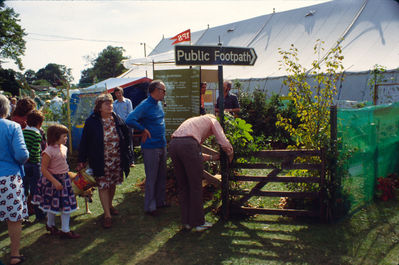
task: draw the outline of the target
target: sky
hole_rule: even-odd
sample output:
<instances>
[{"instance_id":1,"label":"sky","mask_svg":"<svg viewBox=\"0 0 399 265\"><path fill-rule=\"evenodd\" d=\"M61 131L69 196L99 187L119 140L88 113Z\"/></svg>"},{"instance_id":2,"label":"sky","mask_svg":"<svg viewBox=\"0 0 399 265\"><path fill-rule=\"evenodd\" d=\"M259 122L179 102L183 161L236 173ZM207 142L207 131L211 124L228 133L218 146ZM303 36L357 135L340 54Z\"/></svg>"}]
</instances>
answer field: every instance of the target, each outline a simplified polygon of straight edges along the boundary
<instances>
[{"instance_id":1,"label":"sky","mask_svg":"<svg viewBox=\"0 0 399 265\"><path fill-rule=\"evenodd\" d=\"M25 30L26 50L22 60L24 67L23 73L29 69L37 71L50 63L60 64L72 69L73 83L78 83L81 75L81 71L92 66L89 59L95 59L101 51L109 45L123 47L125 51L124 55L130 58L139 58L144 57L144 45L147 56L163 37L170 38L181 32L189 29L193 32L225 24L271 13L273 9L277 12L313 5L329 1L330 0L268 0L246 1L239 0L221 1L204 0L198 1L170 1L166 0L150 1L128 1L97 0L85 1L77 0L73 1L43 0L36 1L18 0L10 0L5 2L7 6L13 8L15 12L19 14L20 24ZM1 65L6 68L18 69L10 60L9 62Z\"/></svg>"}]
</instances>

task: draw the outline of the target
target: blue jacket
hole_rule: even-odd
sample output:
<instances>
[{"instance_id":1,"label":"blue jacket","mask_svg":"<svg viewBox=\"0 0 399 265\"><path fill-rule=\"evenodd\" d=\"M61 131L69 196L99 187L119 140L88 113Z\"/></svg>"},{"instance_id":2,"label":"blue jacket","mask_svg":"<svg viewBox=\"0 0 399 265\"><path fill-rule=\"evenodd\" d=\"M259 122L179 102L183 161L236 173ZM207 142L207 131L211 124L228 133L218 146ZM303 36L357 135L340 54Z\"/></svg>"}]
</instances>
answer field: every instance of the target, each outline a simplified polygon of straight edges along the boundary
<instances>
[{"instance_id":1,"label":"blue jacket","mask_svg":"<svg viewBox=\"0 0 399 265\"><path fill-rule=\"evenodd\" d=\"M141 147L149 149L158 148L162 148L166 146L165 128L164 113L161 102L156 100L149 95L148 98L141 102L128 116L126 120L126 124L131 127L138 130L142 131L146 128L150 133L152 138L147 138L145 142L141 143Z\"/></svg>"},{"instance_id":2,"label":"blue jacket","mask_svg":"<svg viewBox=\"0 0 399 265\"><path fill-rule=\"evenodd\" d=\"M16 175L24 176L24 171L23 164L27 161L29 157L29 153L25 144L24 139L20 125L17 123L6 119L0 118L0 144L1 148L0 155L0 177Z\"/></svg>"},{"instance_id":3,"label":"blue jacket","mask_svg":"<svg viewBox=\"0 0 399 265\"><path fill-rule=\"evenodd\" d=\"M104 137L102 120L100 114L92 113L86 121L83 130L79 147L79 154L78 161L84 163L88 161L89 165L93 170L93 175L96 177L104 176L104 169L105 165L104 160ZM130 166L133 161L133 148L131 131L120 117L114 113L113 113L116 129L119 137L120 143L121 167L124 172L126 177L128 176L130 170Z\"/></svg>"}]
</instances>

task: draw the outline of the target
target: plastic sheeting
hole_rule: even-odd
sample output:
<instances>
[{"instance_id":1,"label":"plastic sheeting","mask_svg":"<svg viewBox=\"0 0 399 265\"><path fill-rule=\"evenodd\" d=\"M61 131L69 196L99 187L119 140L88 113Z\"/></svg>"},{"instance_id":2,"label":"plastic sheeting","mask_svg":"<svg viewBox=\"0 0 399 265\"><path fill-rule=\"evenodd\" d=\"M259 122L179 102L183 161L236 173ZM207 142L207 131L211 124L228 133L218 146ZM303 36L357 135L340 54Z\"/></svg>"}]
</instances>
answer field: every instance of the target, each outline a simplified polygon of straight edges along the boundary
<instances>
[{"instance_id":1,"label":"plastic sheeting","mask_svg":"<svg viewBox=\"0 0 399 265\"><path fill-rule=\"evenodd\" d=\"M338 122L338 139L341 140L339 150L341 154L349 155L349 159L345 157L339 164L338 174L341 178L342 198L350 213L373 199L375 190L376 180L379 177L385 177L389 174L394 173L398 173L399 167L398 151L399 149L399 103L385 105L368 107L360 109L339 109L337 114Z\"/></svg>"}]
</instances>

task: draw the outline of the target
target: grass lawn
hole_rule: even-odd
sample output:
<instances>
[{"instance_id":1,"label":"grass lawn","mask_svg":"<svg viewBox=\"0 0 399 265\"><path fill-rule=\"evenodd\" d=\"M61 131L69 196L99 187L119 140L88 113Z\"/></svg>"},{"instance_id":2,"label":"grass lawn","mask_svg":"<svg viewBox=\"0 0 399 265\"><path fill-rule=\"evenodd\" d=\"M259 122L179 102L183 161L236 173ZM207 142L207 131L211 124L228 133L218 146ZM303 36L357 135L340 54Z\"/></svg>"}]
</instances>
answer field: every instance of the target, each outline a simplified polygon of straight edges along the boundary
<instances>
[{"instance_id":1,"label":"grass lawn","mask_svg":"<svg viewBox=\"0 0 399 265\"><path fill-rule=\"evenodd\" d=\"M113 219L114 225L111 229L105 230L101 227L102 209L96 192L93 198L94 202L90 204L91 215L85 214L83 199L79 198L80 209L71 216L71 228L82 235L82 239L72 240L62 240L56 237L52 237L46 232L44 223L24 225L22 234L21 251L28 259L24 264L82 264L86 265L97 264L307 264L399 264L399 205L397 201L374 203L359 211L351 217L334 224L323 224L316 222L303 221L273 216L258 216L242 220L219 221L212 211L211 207L207 208L206 220L217 223L210 229L202 233L180 231L178 206L162 209L158 217L145 216L143 212L143 192L135 185L144 178L143 164L138 164L124 183L118 187L114 204L121 214ZM6 223L0 223L0 241L1 261L7 265L9 259L9 242Z\"/></svg>"}]
</instances>

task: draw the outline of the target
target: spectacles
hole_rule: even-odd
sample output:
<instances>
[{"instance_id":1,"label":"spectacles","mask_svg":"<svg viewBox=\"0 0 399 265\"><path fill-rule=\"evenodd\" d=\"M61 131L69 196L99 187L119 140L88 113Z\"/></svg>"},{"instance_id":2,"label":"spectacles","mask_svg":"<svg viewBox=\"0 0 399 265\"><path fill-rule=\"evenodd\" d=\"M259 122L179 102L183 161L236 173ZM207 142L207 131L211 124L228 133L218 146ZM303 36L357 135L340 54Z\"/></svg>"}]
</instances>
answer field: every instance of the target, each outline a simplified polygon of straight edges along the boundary
<instances>
[{"instance_id":1,"label":"spectacles","mask_svg":"<svg viewBox=\"0 0 399 265\"><path fill-rule=\"evenodd\" d=\"M166 89L158 88L160 90L165 93L166 93Z\"/></svg>"}]
</instances>

